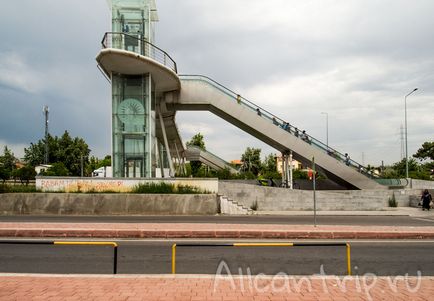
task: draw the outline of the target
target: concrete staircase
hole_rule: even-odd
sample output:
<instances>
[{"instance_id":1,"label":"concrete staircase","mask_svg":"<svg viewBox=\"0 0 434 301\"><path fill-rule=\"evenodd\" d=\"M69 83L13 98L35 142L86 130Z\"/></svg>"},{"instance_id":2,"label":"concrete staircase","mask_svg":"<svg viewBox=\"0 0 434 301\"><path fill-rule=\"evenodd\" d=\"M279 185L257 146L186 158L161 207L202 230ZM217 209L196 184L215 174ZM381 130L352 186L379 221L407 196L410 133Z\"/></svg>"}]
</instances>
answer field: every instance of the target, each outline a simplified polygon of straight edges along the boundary
<instances>
[{"instance_id":1,"label":"concrete staircase","mask_svg":"<svg viewBox=\"0 0 434 301\"><path fill-rule=\"evenodd\" d=\"M230 199L226 196L222 195L218 195L219 199L220 206L220 210L221 214L230 215L254 215L253 210L242 205L235 201Z\"/></svg>"}]
</instances>

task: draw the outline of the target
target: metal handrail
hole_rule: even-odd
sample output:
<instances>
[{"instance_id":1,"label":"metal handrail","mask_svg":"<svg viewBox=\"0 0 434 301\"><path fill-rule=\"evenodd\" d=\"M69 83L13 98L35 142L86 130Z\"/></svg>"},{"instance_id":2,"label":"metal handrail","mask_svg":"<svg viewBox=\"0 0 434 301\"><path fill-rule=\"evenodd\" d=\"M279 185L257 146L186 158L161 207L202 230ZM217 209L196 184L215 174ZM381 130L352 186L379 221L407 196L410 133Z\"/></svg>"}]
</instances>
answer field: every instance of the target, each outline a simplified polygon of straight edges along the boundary
<instances>
[{"instance_id":1,"label":"metal handrail","mask_svg":"<svg viewBox=\"0 0 434 301\"><path fill-rule=\"evenodd\" d=\"M153 59L177 73L177 65L175 61L171 57L168 53L157 46L147 41L146 40L130 34L121 32L106 32L101 42L103 48L113 48L113 36L117 35L122 36L123 40L125 40L125 37L136 40L147 47L142 47L140 52L134 51L133 52L149 57ZM128 49L120 48L126 50Z\"/></svg>"},{"instance_id":2,"label":"metal handrail","mask_svg":"<svg viewBox=\"0 0 434 301\"><path fill-rule=\"evenodd\" d=\"M382 178L378 178L374 180L380 184L386 186L407 187L409 183L408 179L392 179Z\"/></svg>"},{"instance_id":3,"label":"metal handrail","mask_svg":"<svg viewBox=\"0 0 434 301\"><path fill-rule=\"evenodd\" d=\"M260 116L272 122L283 130L324 151L329 155L334 157L335 159L343 162L348 166L356 170L366 176L372 178L376 177L369 172L368 168L357 162L351 159L347 159L345 155L329 146L328 146L319 140L305 133L302 138L302 132L296 127L290 124L281 118L275 115L252 102L232 90L210 78L202 75L179 75L180 79L191 80L202 80L209 83L227 95L234 99L239 103L259 113L260 111ZM289 128L284 129L286 123Z\"/></svg>"}]
</instances>

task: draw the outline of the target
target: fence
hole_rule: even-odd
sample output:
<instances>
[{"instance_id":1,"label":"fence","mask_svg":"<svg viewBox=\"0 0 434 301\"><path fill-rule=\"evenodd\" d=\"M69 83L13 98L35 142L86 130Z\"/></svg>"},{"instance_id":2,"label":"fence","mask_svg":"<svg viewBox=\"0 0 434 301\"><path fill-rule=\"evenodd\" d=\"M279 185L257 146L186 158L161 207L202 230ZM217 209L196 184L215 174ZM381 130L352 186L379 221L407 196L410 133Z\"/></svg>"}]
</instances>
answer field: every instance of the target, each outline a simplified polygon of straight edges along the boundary
<instances>
[{"instance_id":1,"label":"fence","mask_svg":"<svg viewBox=\"0 0 434 301\"><path fill-rule=\"evenodd\" d=\"M109 246L113 246L114 253L113 260L113 274L117 274L117 247L118 247L117 243L113 242L97 242L75 241L49 241L17 240L0 240L0 244L22 244L45 245L88 245Z\"/></svg>"},{"instance_id":2,"label":"fence","mask_svg":"<svg viewBox=\"0 0 434 301\"><path fill-rule=\"evenodd\" d=\"M330 247L346 247L347 267L347 271L349 276L351 276L351 248L349 243L296 243L286 242L284 243L228 243L206 244L185 243L173 244L172 247L172 274L176 274L176 251L177 247L319 247L323 246Z\"/></svg>"}]
</instances>

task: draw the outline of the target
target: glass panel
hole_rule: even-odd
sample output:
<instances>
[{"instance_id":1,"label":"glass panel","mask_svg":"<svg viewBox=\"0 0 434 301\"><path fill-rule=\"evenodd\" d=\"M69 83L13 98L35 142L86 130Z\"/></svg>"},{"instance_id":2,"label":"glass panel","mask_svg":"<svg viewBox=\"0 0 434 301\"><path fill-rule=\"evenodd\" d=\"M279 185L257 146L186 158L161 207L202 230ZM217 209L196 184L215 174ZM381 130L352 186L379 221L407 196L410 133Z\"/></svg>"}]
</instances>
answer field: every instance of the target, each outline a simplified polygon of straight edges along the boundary
<instances>
[{"instance_id":1,"label":"glass panel","mask_svg":"<svg viewBox=\"0 0 434 301\"><path fill-rule=\"evenodd\" d=\"M152 139L151 134L152 128L149 117L150 101L149 92L149 75L132 76L120 75L112 75L112 120L113 142L113 173L114 177L143 177L151 175L150 161L151 159L150 155L151 151L148 147L149 143Z\"/></svg>"}]
</instances>

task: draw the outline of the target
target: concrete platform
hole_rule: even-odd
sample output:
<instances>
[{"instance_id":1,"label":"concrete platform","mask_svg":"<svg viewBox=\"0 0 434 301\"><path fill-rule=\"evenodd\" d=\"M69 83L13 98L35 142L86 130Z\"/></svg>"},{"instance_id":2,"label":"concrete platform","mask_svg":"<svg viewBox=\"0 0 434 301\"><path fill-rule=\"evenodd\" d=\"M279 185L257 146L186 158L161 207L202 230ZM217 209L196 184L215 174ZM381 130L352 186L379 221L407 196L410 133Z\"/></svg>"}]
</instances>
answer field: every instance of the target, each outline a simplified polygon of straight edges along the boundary
<instances>
[{"instance_id":1,"label":"concrete platform","mask_svg":"<svg viewBox=\"0 0 434 301\"><path fill-rule=\"evenodd\" d=\"M387 277L363 276L351 277L323 276L299 277L283 275L275 276L256 276L232 277L189 275L158 275L154 276L142 275L125 276L79 275L0 274L0 300L139 300L166 300L170 301L183 300L195 301L204 300L217 300L221 301L238 300L333 300L431 300L434 293L434 277Z\"/></svg>"}]
</instances>

